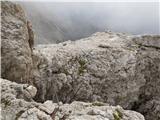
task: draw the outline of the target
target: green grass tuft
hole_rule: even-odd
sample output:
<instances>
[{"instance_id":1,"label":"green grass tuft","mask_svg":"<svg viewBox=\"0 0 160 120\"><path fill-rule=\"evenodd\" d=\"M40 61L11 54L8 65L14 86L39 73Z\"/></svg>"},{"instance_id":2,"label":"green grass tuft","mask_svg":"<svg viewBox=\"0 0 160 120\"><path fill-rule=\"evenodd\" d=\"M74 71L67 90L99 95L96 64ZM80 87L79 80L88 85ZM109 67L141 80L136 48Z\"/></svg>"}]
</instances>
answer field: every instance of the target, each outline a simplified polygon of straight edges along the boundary
<instances>
[{"instance_id":1,"label":"green grass tuft","mask_svg":"<svg viewBox=\"0 0 160 120\"><path fill-rule=\"evenodd\" d=\"M87 68L86 65L86 61L81 59L79 60L78 60L80 67L78 69L78 74L81 75L83 74L85 69Z\"/></svg>"},{"instance_id":2,"label":"green grass tuft","mask_svg":"<svg viewBox=\"0 0 160 120\"><path fill-rule=\"evenodd\" d=\"M123 116L122 112L120 112L117 108L113 114L114 120L122 120Z\"/></svg>"},{"instance_id":3,"label":"green grass tuft","mask_svg":"<svg viewBox=\"0 0 160 120\"><path fill-rule=\"evenodd\" d=\"M26 111L22 110L16 114L16 116L15 120L19 120L17 119Z\"/></svg>"},{"instance_id":4,"label":"green grass tuft","mask_svg":"<svg viewBox=\"0 0 160 120\"><path fill-rule=\"evenodd\" d=\"M105 104L101 102L93 102L92 105L95 106L104 106Z\"/></svg>"}]
</instances>

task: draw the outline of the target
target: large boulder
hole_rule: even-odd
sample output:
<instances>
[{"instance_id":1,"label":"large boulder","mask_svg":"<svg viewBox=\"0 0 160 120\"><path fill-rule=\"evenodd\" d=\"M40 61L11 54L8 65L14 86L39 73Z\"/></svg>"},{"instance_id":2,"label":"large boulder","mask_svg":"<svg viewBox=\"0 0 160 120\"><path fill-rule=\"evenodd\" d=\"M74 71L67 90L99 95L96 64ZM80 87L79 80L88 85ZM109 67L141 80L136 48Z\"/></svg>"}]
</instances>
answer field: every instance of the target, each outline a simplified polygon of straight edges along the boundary
<instances>
[{"instance_id":1,"label":"large boulder","mask_svg":"<svg viewBox=\"0 0 160 120\"><path fill-rule=\"evenodd\" d=\"M146 112L145 104L149 104L149 101L156 100L160 98L160 58L160 35L153 35L135 36L119 33L108 32L106 33L97 33L88 38L81 39L73 42L69 41L62 43L58 44L46 45L41 45L37 46L35 52L37 56L39 55L41 59L41 62L39 62L38 68L41 74L41 82L38 82L37 88L39 89L39 93L36 97L40 100L50 99L57 102L57 96L59 100L65 103L69 103L75 100L82 101L97 101L106 102L112 105L120 105L124 107L124 108L138 110L151 118L157 116L157 112L152 113L150 117L150 111ZM160 110L155 110L157 107L153 111L158 111Z\"/></svg>"},{"instance_id":2,"label":"large boulder","mask_svg":"<svg viewBox=\"0 0 160 120\"><path fill-rule=\"evenodd\" d=\"M121 109L123 108L119 106L110 106L107 104L102 103L98 102L91 103L77 102L76 101L70 104L62 104L54 103L51 101L46 101L44 104L35 102L36 101L31 101L34 96L36 92L36 88L30 85L24 84L19 84L4 79L0 79L1 85L2 85L1 104L1 111L2 113L1 120L98 120L102 119L109 120L144 120L144 117L139 113L133 111Z\"/></svg>"},{"instance_id":3,"label":"large boulder","mask_svg":"<svg viewBox=\"0 0 160 120\"><path fill-rule=\"evenodd\" d=\"M38 108L42 104L34 102L33 97L35 96L36 92L37 89L33 86L26 84L18 84L14 82L9 81L4 79L0 79L1 85L2 86L1 91L2 91L1 96L1 119L4 120L26 120L30 119L31 120L39 120L44 118L44 120L52 120L50 116L46 114ZM27 117L26 118L24 117L20 119L21 115L27 111L32 111L32 108L34 112L30 112L30 115L28 115L28 119Z\"/></svg>"},{"instance_id":4,"label":"large boulder","mask_svg":"<svg viewBox=\"0 0 160 120\"><path fill-rule=\"evenodd\" d=\"M29 30L31 30L27 24L27 20L24 12L20 5L13 3L5 1L6 2L1 2L1 59L2 67L1 72L2 78L8 79L11 80L18 82L28 83L31 82L32 76L32 69L33 65L32 60L32 51L29 43L32 38L29 37L31 36Z\"/></svg>"}]
</instances>

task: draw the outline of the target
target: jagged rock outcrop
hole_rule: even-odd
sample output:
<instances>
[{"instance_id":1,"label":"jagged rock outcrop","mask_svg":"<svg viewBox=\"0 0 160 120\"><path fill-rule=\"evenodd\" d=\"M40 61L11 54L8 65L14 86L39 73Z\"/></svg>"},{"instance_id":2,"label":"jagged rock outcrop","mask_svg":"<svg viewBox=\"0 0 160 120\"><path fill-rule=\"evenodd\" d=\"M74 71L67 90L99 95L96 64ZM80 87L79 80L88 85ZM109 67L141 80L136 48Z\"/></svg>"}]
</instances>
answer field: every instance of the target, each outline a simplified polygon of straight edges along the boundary
<instances>
[{"instance_id":1,"label":"jagged rock outcrop","mask_svg":"<svg viewBox=\"0 0 160 120\"><path fill-rule=\"evenodd\" d=\"M137 66L136 72L140 74L145 80L146 81L144 86L140 88L140 95L138 100L135 104L133 108L135 110L140 112L144 115L145 115L146 120L149 120L153 119L158 120L160 119L160 106L159 108L160 102L160 35L158 36L148 36L138 37L134 38L135 43L139 45L140 47L140 48L137 55L137 63L136 63L138 67Z\"/></svg>"},{"instance_id":2,"label":"jagged rock outcrop","mask_svg":"<svg viewBox=\"0 0 160 120\"><path fill-rule=\"evenodd\" d=\"M2 57L1 61L2 67L1 72L2 78L3 78L15 81L17 82L30 83L33 76L32 74L33 70L32 54L31 49L29 45L30 36L28 30L32 30L27 27L27 20L24 12L20 5L13 3L5 1L6 2L2 1L1 4L1 57Z\"/></svg>"},{"instance_id":3,"label":"jagged rock outcrop","mask_svg":"<svg viewBox=\"0 0 160 120\"><path fill-rule=\"evenodd\" d=\"M118 119L125 120L144 120L144 117L140 114L136 112L128 110L124 110L119 106L110 106L106 104L97 102L93 103L75 102L74 102L70 104L62 104L52 103L52 101L47 101L43 104L34 102L35 101L30 101L34 96L36 92L36 88L32 86L25 84L19 84L4 79L0 79L0 81L2 85L2 94L1 99L2 99L1 103L2 111L2 115L1 119L4 120L98 120L102 119L109 120L120 120ZM52 119L51 114L58 107L58 111L54 113L55 119Z\"/></svg>"},{"instance_id":4,"label":"jagged rock outcrop","mask_svg":"<svg viewBox=\"0 0 160 120\"><path fill-rule=\"evenodd\" d=\"M158 117L159 111L157 107L152 108L155 113L150 113L150 111L146 111L150 105L144 106L150 101L159 99L160 87L160 35L153 35L135 36L118 33L106 32L108 33L97 33L88 38L78 40L74 42L68 41L63 43L50 45L40 45L36 48L35 52L40 54L41 58L43 62L39 63L39 69L42 78L41 83L38 88L41 95L36 97L42 100L50 99L56 102L58 101L55 99L57 93L58 98L65 103L69 103L75 100L86 101L97 101L106 102L110 104L115 105L119 104L125 108L130 109L138 110L142 113L147 116L148 120L152 118L159 119Z\"/></svg>"},{"instance_id":5,"label":"jagged rock outcrop","mask_svg":"<svg viewBox=\"0 0 160 120\"><path fill-rule=\"evenodd\" d=\"M2 120L26 120L30 119L39 120L44 118L44 120L51 120L50 116L45 114L44 112L39 110L40 109L36 108L42 104L37 103L33 101L33 97L35 96L36 92L36 88L32 86L25 84L18 84L14 82L9 81L4 79L0 79L1 85L2 87L1 92L2 90L1 97L1 108ZM27 116L25 117L20 118L26 111L27 113L27 110L29 115L27 119ZM33 110L31 109L34 109L34 112L28 112Z\"/></svg>"}]
</instances>

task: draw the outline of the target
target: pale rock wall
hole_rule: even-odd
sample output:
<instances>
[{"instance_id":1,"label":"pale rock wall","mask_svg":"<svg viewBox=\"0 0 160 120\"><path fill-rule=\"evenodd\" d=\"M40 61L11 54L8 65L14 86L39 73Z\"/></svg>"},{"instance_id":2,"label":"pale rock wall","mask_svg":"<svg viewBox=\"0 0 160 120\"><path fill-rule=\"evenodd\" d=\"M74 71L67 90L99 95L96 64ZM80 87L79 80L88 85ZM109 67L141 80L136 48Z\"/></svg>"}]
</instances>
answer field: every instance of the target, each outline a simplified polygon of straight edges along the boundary
<instances>
[{"instance_id":1,"label":"pale rock wall","mask_svg":"<svg viewBox=\"0 0 160 120\"><path fill-rule=\"evenodd\" d=\"M36 86L41 94L37 94L37 100L44 100L49 99L57 102L56 96L58 96L59 100L65 103L69 103L75 100L82 101L99 101L108 103L112 105L120 105L125 108L137 110L146 115L148 120L152 118L159 119L159 108L155 106L160 104L152 101L158 101L160 97L160 56L160 35L153 35L135 36L119 33L108 32L106 33L97 33L88 38L81 39L74 42L69 41L62 43L58 44L46 45L41 45L37 46L35 52L40 54L43 59L43 62L39 64L39 71L40 71L42 80L39 84L40 87ZM149 109L153 111L153 112L147 110ZM149 104L152 103L153 105Z\"/></svg>"},{"instance_id":2,"label":"pale rock wall","mask_svg":"<svg viewBox=\"0 0 160 120\"><path fill-rule=\"evenodd\" d=\"M33 67L32 56L32 52L30 47L29 46L29 37L27 25L27 20L24 12L20 5L14 4L10 2L2 2L1 5L1 51L1 61L2 67L1 72L2 78L3 78L15 81L20 83L30 83L33 76L32 73Z\"/></svg>"}]
</instances>

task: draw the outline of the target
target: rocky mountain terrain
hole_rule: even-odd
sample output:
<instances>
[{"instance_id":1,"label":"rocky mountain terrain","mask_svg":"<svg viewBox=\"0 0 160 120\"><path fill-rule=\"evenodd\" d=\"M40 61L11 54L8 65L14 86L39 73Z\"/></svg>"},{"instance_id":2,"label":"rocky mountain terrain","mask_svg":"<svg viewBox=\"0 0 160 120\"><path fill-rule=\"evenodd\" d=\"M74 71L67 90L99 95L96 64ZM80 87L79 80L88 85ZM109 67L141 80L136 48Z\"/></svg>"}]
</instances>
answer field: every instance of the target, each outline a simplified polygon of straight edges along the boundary
<instances>
[{"instance_id":1,"label":"rocky mountain terrain","mask_svg":"<svg viewBox=\"0 0 160 120\"><path fill-rule=\"evenodd\" d=\"M145 120L160 120L160 35L153 35L135 36L123 33L105 32L96 33L89 37L75 41L68 41L57 44L39 45L33 48L30 42L33 39L30 34L32 30L29 25L23 9L20 5L9 2L1 2L2 16L1 36L2 40L1 53L2 60L1 87L1 102L2 120Z\"/></svg>"},{"instance_id":2,"label":"rocky mountain terrain","mask_svg":"<svg viewBox=\"0 0 160 120\"><path fill-rule=\"evenodd\" d=\"M2 106L1 104L2 110L2 116L1 120L120 120L118 119L125 120L144 120L144 117L139 113L132 111L128 110L124 110L119 106L110 106L110 105L98 102L89 103L81 102L77 102L75 101L70 104L54 103L51 101L46 101L43 103L44 104L35 102L32 98L35 96L36 92L36 88L32 86L30 86L26 84L18 84L14 82L10 82L10 81L4 79L0 79L1 80L2 90L2 94L1 98ZM57 108L59 109L56 113L55 119L52 119L54 114L52 112Z\"/></svg>"}]
</instances>

